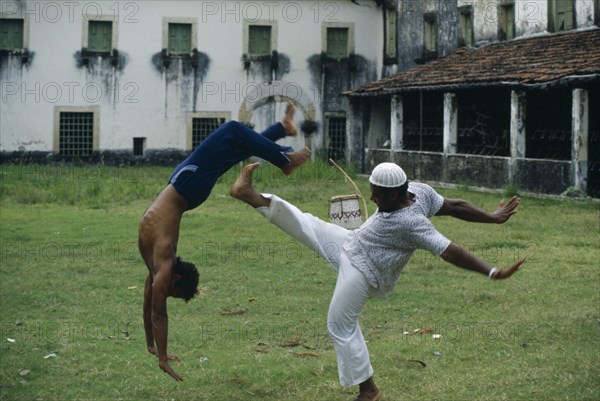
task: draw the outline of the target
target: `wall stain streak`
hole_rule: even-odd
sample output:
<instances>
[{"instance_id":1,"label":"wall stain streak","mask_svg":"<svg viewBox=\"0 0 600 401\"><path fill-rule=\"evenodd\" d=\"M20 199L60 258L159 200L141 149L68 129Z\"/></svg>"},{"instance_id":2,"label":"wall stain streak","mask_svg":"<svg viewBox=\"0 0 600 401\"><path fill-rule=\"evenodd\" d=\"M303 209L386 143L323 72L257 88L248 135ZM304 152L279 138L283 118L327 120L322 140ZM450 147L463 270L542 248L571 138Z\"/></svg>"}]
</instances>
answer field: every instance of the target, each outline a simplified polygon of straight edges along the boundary
<instances>
[{"instance_id":1,"label":"wall stain streak","mask_svg":"<svg viewBox=\"0 0 600 401\"><path fill-rule=\"evenodd\" d=\"M261 56L249 56L244 54L242 57L243 66L246 71L246 79L248 84L259 85L265 83L271 83L274 81L282 81L285 75L289 73L291 66L290 57L286 54L274 50L271 55ZM267 103L255 110L251 118L253 126L265 127L270 126L275 119L276 112L275 105L275 98L271 98Z\"/></svg>"},{"instance_id":2,"label":"wall stain streak","mask_svg":"<svg viewBox=\"0 0 600 401\"><path fill-rule=\"evenodd\" d=\"M190 104L189 94L191 89L192 100L192 111L196 112L198 93L210 67L210 56L193 48L191 55L169 55L166 49L162 49L161 52L156 53L151 57L151 61L158 73L164 76L166 86L179 82L179 87L182 89L181 94L181 102L184 104Z\"/></svg>"},{"instance_id":3,"label":"wall stain streak","mask_svg":"<svg viewBox=\"0 0 600 401\"><path fill-rule=\"evenodd\" d=\"M111 98L114 106L118 101L118 78L124 70L129 61L128 53L115 49L111 52L91 52L83 48L73 55L77 68L86 70L86 80L89 82L95 82L97 79L103 85L102 90L108 94L112 94L112 96L106 96L107 99Z\"/></svg>"},{"instance_id":4,"label":"wall stain streak","mask_svg":"<svg viewBox=\"0 0 600 401\"><path fill-rule=\"evenodd\" d=\"M375 80L377 76L376 69L376 64L363 56L358 54L353 54L346 58L339 59L335 59L328 57L323 54L315 54L307 59L308 68L311 75L312 82L319 92L319 97L322 101L322 112L346 111L347 106L345 97L341 95L341 92Z\"/></svg>"},{"instance_id":5,"label":"wall stain streak","mask_svg":"<svg viewBox=\"0 0 600 401\"><path fill-rule=\"evenodd\" d=\"M328 58L324 53L311 55L307 60L308 68L313 86L318 89L318 97L321 101L321 115L319 119L326 122L325 113L332 112L344 113L349 109L348 99L340 93L344 91L364 84L373 81L377 78L376 63L359 54L352 54L348 57L340 59ZM328 135L326 125L323 129L321 155L326 155L328 151L326 148L327 141L326 136ZM363 145L359 143L353 143L351 154L361 154L358 148Z\"/></svg>"},{"instance_id":6,"label":"wall stain streak","mask_svg":"<svg viewBox=\"0 0 600 401\"><path fill-rule=\"evenodd\" d=\"M0 50L0 76L4 82L15 78L18 74L19 81L22 75L23 67L29 69L32 65L35 53L27 49L19 51Z\"/></svg>"}]
</instances>

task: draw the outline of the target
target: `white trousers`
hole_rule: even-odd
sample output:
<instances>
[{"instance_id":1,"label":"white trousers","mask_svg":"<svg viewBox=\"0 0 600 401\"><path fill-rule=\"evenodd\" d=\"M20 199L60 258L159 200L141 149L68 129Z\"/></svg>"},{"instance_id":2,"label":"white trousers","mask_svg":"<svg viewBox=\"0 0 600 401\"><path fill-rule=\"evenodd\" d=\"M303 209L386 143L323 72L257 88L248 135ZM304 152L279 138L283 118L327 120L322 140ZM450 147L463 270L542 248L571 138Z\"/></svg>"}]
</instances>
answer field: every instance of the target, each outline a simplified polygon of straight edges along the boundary
<instances>
[{"instance_id":1,"label":"white trousers","mask_svg":"<svg viewBox=\"0 0 600 401\"><path fill-rule=\"evenodd\" d=\"M354 386L367 380L373 375L373 370L366 345L358 320L371 293L372 288L362 273L352 266L342 247L345 240L350 231L338 226L321 220L310 214L302 212L293 205L274 195L262 194L271 200L270 206L256 209L271 222L289 235L316 252L331 264L337 272L337 282L328 312L328 332L333 342L337 357L339 378L342 386Z\"/></svg>"}]
</instances>

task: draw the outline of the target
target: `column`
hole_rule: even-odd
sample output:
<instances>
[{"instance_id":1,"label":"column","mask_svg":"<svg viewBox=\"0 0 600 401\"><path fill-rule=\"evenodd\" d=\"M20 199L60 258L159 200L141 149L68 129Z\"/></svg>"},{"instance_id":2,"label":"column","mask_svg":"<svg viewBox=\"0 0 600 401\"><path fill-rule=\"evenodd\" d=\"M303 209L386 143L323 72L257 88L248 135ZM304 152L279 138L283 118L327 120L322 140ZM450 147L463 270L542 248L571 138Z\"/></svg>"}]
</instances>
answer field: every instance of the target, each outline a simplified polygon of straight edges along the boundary
<instances>
[{"instance_id":1,"label":"column","mask_svg":"<svg viewBox=\"0 0 600 401\"><path fill-rule=\"evenodd\" d=\"M391 102L391 131L390 135L391 145L391 150L394 151L402 150L403 146L403 100L401 96L397 95L393 95Z\"/></svg>"},{"instance_id":2,"label":"column","mask_svg":"<svg viewBox=\"0 0 600 401\"><path fill-rule=\"evenodd\" d=\"M526 128L525 124L526 118L526 93L523 91L517 91L513 90L511 93L511 111L510 134L510 153L511 159L524 158L526 149Z\"/></svg>"},{"instance_id":3,"label":"column","mask_svg":"<svg viewBox=\"0 0 600 401\"><path fill-rule=\"evenodd\" d=\"M516 160L525 158L526 146L526 92L511 90L510 137L510 152L509 175L509 181L512 182L517 173L517 167Z\"/></svg>"},{"instance_id":4,"label":"column","mask_svg":"<svg viewBox=\"0 0 600 401\"><path fill-rule=\"evenodd\" d=\"M367 100L371 98L349 97L348 99L347 126L347 132L346 134L348 139L347 143L346 162L350 165L355 165L358 172L364 172L365 169L364 162L367 150L364 145L363 120L363 107L371 107ZM325 136L327 133L325 127L323 130ZM324 144L326 140L324 136Z\"/></svg>"},{"instance_id":5,"label":"column","mask_svg":"<svg viewBox=\"0 0 600 401\"><path fill-rule=\"evenodd\" d=\"M588 145L589 137L588 133L589 115L589 98L587 90L577 88L572 91L572 147L573 185L585 193L587 189L588 155Z\"/></svg>"},{"instance_id":6,"label":"column","mask_svg":"<svg viewBox=\"0 0 600 401\"><path fill-rule=\"evenodd\" d=\"M457 101L455 93L444 93L444 110L443 114L444 116L443 139L443 148L444 154L455 154L457 151Z\"/></svg>"}]
</instances>

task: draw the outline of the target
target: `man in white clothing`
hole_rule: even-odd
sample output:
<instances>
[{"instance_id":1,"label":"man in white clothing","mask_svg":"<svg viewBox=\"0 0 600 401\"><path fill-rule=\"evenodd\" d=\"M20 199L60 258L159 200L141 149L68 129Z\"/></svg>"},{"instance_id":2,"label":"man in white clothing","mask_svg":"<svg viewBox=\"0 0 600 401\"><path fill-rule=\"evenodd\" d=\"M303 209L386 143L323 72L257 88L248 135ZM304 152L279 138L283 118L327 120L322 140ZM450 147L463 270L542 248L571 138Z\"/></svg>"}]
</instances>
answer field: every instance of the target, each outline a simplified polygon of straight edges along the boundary
<instances>
[{"instance_id":1,"label":"man in white clothing","mask_svg":"<svg viewBox=\"0 0 600 401\"><path fill-rule=\"evenodd\" d=\"M341 386L359 386L359 393L354 401L376 401L381 399L381 392L373 382L373 371L365 341L358 322L369 296L385 297L392 291L404 266L416 249L425 249L459 267L484 274L494 280L508 278L522 266L524 259L505 269L497 269L451 242L435 229L428 218L435 215L449 215L466 221L499 224L506 222L515 213L520 199L514 196L505 206L503 201L495 212L487 212L463 200L447 199L438 194L430 186L420 183L409 183L403 170L394 163L383 163L375 167L369 179L371 186L371 199L379 208L359 229L349 230L323 221L307 213L303 213L293 205L274 195L258 193L252 186L252 171L260 165L256 163L245 166L230 192L232 196L251 205L282 230L319 254L331 264L338 273L337 282L328 312L328 330L336 351Z\"/></svg>"}]
</instances>

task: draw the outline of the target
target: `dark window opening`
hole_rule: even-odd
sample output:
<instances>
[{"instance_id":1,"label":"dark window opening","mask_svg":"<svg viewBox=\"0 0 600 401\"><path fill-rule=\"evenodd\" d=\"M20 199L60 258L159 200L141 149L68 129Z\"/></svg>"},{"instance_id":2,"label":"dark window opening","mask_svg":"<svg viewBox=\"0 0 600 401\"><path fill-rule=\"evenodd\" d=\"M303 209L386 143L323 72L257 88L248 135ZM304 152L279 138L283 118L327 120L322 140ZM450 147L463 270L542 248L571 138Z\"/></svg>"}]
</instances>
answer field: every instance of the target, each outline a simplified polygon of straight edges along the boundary
<instances>
[{"instance_id":1,"label":"dark window opening","mask_svg":"<svg viewBox=\"0 0 600 401\"><path fill-rule=\"evenodd\" d=\"M457 153L491 156L510 156L510 90L480 90L461 92L457 94L458 121L457 144Z\"/></svg>"},{"instance_id":2,"label":"dark window opening","mask_svg":"<svg viewBox=\"0 0 600 401\"><path fill-rule=\"evenodd\" d=\"M526 158L561 160L571 160L572 112L572 93L570 89L560 89L562 90L539 91L531 91L527 93L526 102Z\"/></svg>"},{"instance_id":3,"label":"dark window opening","mask_svg":"<svg viewBox=\"0 0 600 401\"><path fill-rule=\"evenodd\" d=\"M145 137L137 137L133 138L133 155L136 156L143 156L144 154L146 139Z\"/></svg>"},{"instance_id":4,"label":"dark window opening","mask_svg":"<svg viewBox=\"0 0 600 401\"><path fill-rule=\"evenodd\" d=\"M90 156L93 152L93 124L94 116L92 112L61 112L59 126L59 154L67 156Z\"/></svg>"},{"instance_id":5,"label":"dark window opening","mask_svg":"<svg viewBox=\"0 0 600 401\"><path fill-rule=\"evenodd\" d=\"M211 133L221 126L225 122L225 118L220 118L193 118L192 123L192 149L196 148L199 144L205 140Z\"/></svg>"},{"instance_id":6,"label":"dark window opening","mask_svg":"<svg viewBox=\"0 0 600 401\"><path fill-rule=\"evenodd\" d=\"M346 146L346 117L328 117L328 157L336 161L340 161L345 162Z\"/></svg>"},{"instance_id":7,"label":"dark window opening","mask_svg":"<svg viewBox=\"0 0 600 401\"><path fill-rule=\"evenodd\" d=\"M403 134L402 143L403 149L408 150L439 152L443 152L443 94L439 93L423 93L422 96L418 93L403 95Z\"/></svg>"}]
</instances>

